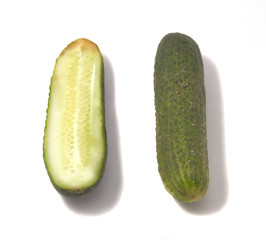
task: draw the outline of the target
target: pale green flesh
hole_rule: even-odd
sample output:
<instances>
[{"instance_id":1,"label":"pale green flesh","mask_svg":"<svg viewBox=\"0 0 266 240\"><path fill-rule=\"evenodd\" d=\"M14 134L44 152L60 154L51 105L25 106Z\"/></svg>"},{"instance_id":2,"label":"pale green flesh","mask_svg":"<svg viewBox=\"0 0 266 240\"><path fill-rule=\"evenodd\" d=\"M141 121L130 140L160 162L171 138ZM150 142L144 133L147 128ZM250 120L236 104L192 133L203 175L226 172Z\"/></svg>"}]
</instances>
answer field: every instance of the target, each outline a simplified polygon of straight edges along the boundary
<instances>
[{"instance_id":1,"label":"pale green flesh","mask_svg":"<svg viewBox=\"0 0 266 240\"><path fill-rule=\"evenodd\" d=\"M89 187L96 183L101 173L105 152L105 142L103 130L104 118L103 120L102 91L102 59L101 54L97 51L90 51L79 46L76 46L64 52L57 60L52 79L51 84L44 143L45 154L47 168L51 178L54 183L61 188L75 190Z\"/></svg>"}]
</instances>

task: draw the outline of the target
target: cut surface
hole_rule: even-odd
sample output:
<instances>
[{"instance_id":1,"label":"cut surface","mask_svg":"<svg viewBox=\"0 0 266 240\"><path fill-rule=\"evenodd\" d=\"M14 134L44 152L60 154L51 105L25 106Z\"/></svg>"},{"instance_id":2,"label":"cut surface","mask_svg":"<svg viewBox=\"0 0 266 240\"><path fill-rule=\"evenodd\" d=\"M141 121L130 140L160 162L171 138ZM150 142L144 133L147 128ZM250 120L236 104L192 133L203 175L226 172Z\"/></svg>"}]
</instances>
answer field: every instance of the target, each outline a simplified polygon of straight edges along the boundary
<instances>
[{"instance_id":1,"label":"cut surface","mask_svg":"<svg viewBox=\"0 0 266 240\"><path fill-rule=\"evenodd\" d=\"M56 186L73 191L78 191L93 186L98 180L101 174L105 159L105 143L103 97L103 68L102 57L97 45L86 39L78 39L67 46L60 55L56 62L54 72L51 81L49 101L46 124L44 143L44 154L47 169L51 179Z\"/></svg>"}]
</instances>

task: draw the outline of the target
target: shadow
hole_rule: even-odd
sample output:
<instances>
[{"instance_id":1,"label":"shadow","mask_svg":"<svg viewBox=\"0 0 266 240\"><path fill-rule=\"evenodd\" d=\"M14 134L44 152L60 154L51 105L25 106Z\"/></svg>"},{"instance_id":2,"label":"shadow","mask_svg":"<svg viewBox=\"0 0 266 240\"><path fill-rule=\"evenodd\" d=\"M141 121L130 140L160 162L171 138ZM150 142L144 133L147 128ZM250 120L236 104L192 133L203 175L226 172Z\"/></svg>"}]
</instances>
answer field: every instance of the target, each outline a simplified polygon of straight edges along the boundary
<instances>
[{"instance_id":1,"label":"shadow","mask_svg":"<svg viewBox=\"0 0 266 240\"><path fill-rule=\"evenodd\" d=\"M111 63L108 58L104 55L104 67L105 79L104 83L105 91L105 119L107 139L107 158L106 165L103 177L101 181L97 187L91 192L86 195L82 198L71 198L62 196L64 202L69 208L77 213L85 215L96 215L103 214L108 211L112 209L116 205L120 198L122 186L121 156L120 151L120 147L119 132L117 124L116 110L115 105L115 96L114 75Z\"/></svg>"},{"instance_id":2,"label":"shadow","mask_svg":"<svg viewBox=\"0 0 266 240\"><path fill-rule=\"evenodd\" d=\"M183 209L189 213L203 215L212 214L222 209L227 202L228 194L228 187L226 170L225 159L224 133L223 102L218 70L213 62L207 57L203 56L204 69L205 75L206 103L207 119L207 131L208 147L209 169L210 176L208 189L204 197L195 203L182 203L178 202Z\"/></svg>"}]
</instances>

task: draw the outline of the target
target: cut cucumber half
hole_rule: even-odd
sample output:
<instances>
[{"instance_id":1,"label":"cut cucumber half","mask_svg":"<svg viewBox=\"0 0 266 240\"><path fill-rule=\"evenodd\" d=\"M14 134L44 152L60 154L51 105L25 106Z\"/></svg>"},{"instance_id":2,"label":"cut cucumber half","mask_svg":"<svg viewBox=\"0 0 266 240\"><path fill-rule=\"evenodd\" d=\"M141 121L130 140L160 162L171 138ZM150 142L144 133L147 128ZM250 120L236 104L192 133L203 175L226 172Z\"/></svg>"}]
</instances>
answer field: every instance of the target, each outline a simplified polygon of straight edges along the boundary
<instances>
[{"instance_id":1,"label":"cut cucumber half","mask_svg":"<svg viewBox=\"0 0 266 240\"><path fill-rule=\"evenodd\" d=\"M51 80L45 130L43 148L45 165L50 179L57 191L61 194L68 196L82 196L96 187L103 175L106 159L107 146L105 129L104 106L104 82L103 59L100 50L96 44L86 39L79 39L69 44L61 53L56 62Z\"/></svg>"}]
</instances>

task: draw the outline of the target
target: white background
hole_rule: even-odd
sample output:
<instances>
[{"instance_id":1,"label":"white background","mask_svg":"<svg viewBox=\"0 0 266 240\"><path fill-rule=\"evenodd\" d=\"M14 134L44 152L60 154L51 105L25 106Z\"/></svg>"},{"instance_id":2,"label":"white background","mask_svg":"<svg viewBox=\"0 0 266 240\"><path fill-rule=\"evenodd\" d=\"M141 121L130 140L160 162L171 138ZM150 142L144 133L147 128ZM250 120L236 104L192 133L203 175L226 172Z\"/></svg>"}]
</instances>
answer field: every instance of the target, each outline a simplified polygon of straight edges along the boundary
<instances>
[{"instance_id":1,"label":"white background","mask_svg":"<svg viewBox=\"0 0 266 240\"><path fill-rule=\"evenodd\" d=\"M266 113L266 2L257 0L225 0L221 1L205 0L122 1L117 0L71 1L13 1L0 1L0 113L0 142L1 146L0 173L0 239L64 239L169 240L216 239L253 240L266 239L265 223L266 203ZM83 199L67 199L60 196L50 183L42 158L42 146L50 81L56 59L66 45L81 36L97 43L104 57L106 94L106 125L108 137L108 157L104 178L96 190ZM174 200L164 189L158 173L155 146L155 119L153 85L153 74L154 60L158 44L162 37L169 32L180 32L191 36L199 45L204 59L206 82L210 183L208 192L201 201L191 204L182 204Z\"/></svg>"}]
</instances>

